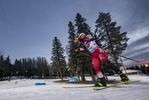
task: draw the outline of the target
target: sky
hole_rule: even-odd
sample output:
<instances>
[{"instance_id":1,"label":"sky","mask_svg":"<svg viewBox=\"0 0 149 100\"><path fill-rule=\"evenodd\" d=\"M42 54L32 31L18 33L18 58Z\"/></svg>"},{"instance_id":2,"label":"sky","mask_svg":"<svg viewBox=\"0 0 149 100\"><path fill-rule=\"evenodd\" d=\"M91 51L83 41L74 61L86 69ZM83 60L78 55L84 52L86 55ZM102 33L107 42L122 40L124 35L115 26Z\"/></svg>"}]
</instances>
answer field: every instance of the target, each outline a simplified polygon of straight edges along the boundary
<instances>
[{"instance_id":1,"label":"sky","mask_svg":"<svg viewBox=\"0 0 149 100\"><path fill-rule=\"evenodd\" d=\"M112 22L117 22L117 26L121 26L121 32L127 32L127 37L129 37L128 46L126 50L124 51L122 55L128 57L141 61L141 63L149 63L149 12L148 14L149 8L149 0L0 0L0 53L6 57L9 55L12 63L14 63L15 59L30 58L43 57L47 58L48 62L51 62L50 57L51 59L52 42L55 36L59 39L62 44L63 48L66 48L66 45L68 45L68 24L71 20L73 23L77 13L79 13L86 19L86 23L91 27L91 31L94 32L95 30L95 22L98 17L99 12L109 13L111 14ZM138 63L128 60L124 59L124 65L134 65Z\"/></svg>"}]
</instances>

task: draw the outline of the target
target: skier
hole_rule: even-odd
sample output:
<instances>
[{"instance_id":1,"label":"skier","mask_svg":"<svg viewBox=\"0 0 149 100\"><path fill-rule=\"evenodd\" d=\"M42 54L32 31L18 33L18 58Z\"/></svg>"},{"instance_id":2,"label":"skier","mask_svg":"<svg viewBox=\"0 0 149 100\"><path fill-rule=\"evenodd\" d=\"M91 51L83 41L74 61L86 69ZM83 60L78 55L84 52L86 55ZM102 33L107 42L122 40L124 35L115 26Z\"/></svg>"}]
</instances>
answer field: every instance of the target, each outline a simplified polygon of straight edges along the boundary
<instances>
[{"instance_id":1,"label":"skier","mask_svg":"<svg viewBox=\"0 0 149 100\"><path fill-rule=\"evenodd\" d=\"M75 50L77 51L78 50L82 51L87 49L92 55L92 62L94 69L95 70L97 75L100 80L100 83L99 84L95 84L95 86L106 86L106 81L99 67L100 65L100 61L104 63L105 64L113 70L121 77L121 81L127 81L129 80L127 76L123 74L121 70L116 66L109 61L105 53L100 51L100 50L96 48L100 48L99 47L96 43L94 39L93 39L91 35L87 35L84 33L80 33L79 37L77 38L79 39L74 40L75 43L78 42L86 44L87 45L84 45L82 44L80 49Z\"/></svg>"}]
</instances>

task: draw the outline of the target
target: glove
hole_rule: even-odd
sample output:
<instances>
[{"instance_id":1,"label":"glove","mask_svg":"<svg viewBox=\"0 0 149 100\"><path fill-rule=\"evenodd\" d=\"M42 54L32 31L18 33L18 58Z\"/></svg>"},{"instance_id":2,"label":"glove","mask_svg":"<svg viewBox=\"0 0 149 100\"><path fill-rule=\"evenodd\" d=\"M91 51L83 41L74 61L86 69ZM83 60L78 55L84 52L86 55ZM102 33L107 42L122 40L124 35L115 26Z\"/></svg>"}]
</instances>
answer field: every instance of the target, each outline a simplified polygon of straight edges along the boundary
<instances>
[{"instance_id":1,"label":"glove","mask_svg":"<svg viewBox=\"0 0 149 100\"><path fill-rule=\"evenodd\" d=\"M79 39L77 39L73 41L76 43L79 42Z\"/></svg>"},{"instance_id":2,"label":"glove","mask_svg":"<svg viewBox=\"0 0 149 100\"><path fill-rule=\"evenodd\" d=\"M75 49L75 52L79 52L79 49Z\"/></svg>"}]
</instances>

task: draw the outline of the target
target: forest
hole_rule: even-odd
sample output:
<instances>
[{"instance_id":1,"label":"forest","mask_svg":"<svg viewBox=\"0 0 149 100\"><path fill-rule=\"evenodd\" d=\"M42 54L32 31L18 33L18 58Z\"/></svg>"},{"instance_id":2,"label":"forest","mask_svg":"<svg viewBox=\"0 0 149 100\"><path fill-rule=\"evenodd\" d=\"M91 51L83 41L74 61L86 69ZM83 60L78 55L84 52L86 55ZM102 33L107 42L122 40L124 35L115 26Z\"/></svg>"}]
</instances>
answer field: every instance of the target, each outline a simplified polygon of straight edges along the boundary
<instances>
[{"instance_id":1,"label":"forest","mask_svg":"<svg viewBox=\"0 0 149 100\"><path fill-rule=\"evenodd\" d=\"M68 40L68 44L66 47L62 47L62 44L60 40L55 36L53 39L52 44L51 53L49 51L49 55L51 55L51 59L50 59L52 63L48 63L47 59L44 57L30 58L16 59L14 63L12 64L9 56L5 58L1 52L0 55L0 80L9 79L13 76L15 76L19 78L39 78L43 79L48 78L60 78L62 81L64 77L81 77L81 81L85 81L85 75L89 75L93 77L94 80L94 78L95 72L92 65L91 59L91 55L88 51L78 52L74 51L79 48L81 47L78 43L74 43L74 40L77 38L80 33L84 33L87 35L89 34L93 36L98 46L104 50L110 51L112 53L105 52L107 55L110 61L119 67L122 66L121 62L118 62L119 56L125 50L127 46L127 41L130 39L126 36L128 32L120 32L121 30L121 26L117 26L117 23L112 21L110 13L107 13L99 12L98 18L95 22L95 28L94 32L91 31L91 27L86 23L86 19L79 13L76 14L74 21L69 21L68 24L68 32L67 34L69 35ZM111 69L106 67L103 63L101 63L100 68L101 69L103 73L111 73ZM68 59L64 56L64 52L66 52L67 53Z\"/></svg>"}]
</instances>

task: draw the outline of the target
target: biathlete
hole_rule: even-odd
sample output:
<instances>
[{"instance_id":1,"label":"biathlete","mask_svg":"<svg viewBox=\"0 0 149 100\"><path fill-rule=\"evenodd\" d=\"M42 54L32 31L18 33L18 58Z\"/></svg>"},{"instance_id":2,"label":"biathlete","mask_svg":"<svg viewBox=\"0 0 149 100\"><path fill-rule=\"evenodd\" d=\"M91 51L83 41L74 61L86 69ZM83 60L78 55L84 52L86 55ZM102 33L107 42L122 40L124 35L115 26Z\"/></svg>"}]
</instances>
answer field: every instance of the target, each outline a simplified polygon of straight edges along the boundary
<instances>
[{"instance_id":1,"label":"biathlete","mask_svg":"<svg viewBox=\"0 0 149 100\"><path fill-rule=\"evenodd\" d=\"M81 48L78 49L81 51L85 50L87 49L92 55L92 62L94 69L95 70L97 75L100 80L100 83L99 84L95 84L95 86L106 86L106 81L101 71L99 65L100 67L100 62L101 62L105 64L113 70L120 76L122 82L123 81L127 81L129 80L127 76L123 74L121 70L116 66L109 61L105 53L100 51L100 50L96 48L100 48L99 47L96 43L94 39L93 39L91 35L87 35L84 33L80 33L79 37L77 38L79 39L74 40L75 44L77 42L83 43L81 44Z\"/></svg>"}]
</instances>

